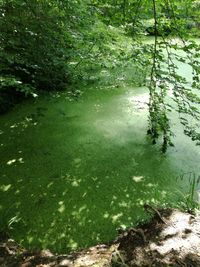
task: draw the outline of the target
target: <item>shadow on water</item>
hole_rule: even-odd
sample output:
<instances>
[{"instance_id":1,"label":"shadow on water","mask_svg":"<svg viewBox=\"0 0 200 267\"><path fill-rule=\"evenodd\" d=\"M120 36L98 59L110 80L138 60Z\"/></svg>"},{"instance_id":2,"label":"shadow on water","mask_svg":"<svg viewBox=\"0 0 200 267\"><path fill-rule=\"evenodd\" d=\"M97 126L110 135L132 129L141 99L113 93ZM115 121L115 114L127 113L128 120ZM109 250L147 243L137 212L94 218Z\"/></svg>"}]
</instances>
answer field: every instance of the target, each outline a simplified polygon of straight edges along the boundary
<instances>
[{"instance_id":1,"label":"shadow on water","mask_svg":"<svg viewBox=\"0 0 200 267\"><path fill-rule=\"evenodd\" d=\"M194 159L192 155L199 155L195 147L186 145L172 149L165 155L161 155L158 147L152 146L146 136L147 119L146 92L143 88L127 90L120 88L110 91L95 91L89 90L77 101L69 101L64 94L58 95L53 98L43 98L19 107L1 118L0 144L1 162L0 174L1 174L0 199L1 228L9 230L14 238L26 246L33 247L39 246L57 251L63 252L111 240L116 234L116 228L130 226L147 217L142 208L144 203L159 204L177 203L178 199L176 187L181 186L183 193L187 183L183 181L176 181L175 177L187 171L193 171L198 164L198 158ZM188 166L182 165L183 159L188 161ZM188 150L185 155L181 152Z\"/></svg>"}]
</instances>

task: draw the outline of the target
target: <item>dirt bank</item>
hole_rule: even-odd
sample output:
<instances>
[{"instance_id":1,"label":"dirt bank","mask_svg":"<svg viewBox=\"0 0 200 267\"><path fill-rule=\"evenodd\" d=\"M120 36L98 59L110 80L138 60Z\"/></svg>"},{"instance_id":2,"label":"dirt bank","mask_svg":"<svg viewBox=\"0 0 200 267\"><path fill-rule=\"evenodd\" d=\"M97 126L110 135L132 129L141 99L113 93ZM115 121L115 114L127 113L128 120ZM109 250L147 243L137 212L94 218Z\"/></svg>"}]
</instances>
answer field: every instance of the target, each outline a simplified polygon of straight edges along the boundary
<instances>
[{"instance_id":1,"label":"dirt bank","mask_svg":"<svg viewBox=\"0 0 200 267\"><path fill-rule=\"evenodd\" d=\"M128 229L127 231L120 231L116 240L109 244L103 244L68 255L53 255L49 250L41 251L28 251L18 246L13 240L2 238L0 245L0 267L15 267L19 266L24 267L59 267L63 266L74 267L125 267L132 266L130 267L169 266L185 266L191 267L196 266L200 267L200 215L195 215L177 210L168 209L166 210L157 210L147 205L145 210L154 212L154 216L150 222L135 228Z\"/></svg>"}]
</instances>

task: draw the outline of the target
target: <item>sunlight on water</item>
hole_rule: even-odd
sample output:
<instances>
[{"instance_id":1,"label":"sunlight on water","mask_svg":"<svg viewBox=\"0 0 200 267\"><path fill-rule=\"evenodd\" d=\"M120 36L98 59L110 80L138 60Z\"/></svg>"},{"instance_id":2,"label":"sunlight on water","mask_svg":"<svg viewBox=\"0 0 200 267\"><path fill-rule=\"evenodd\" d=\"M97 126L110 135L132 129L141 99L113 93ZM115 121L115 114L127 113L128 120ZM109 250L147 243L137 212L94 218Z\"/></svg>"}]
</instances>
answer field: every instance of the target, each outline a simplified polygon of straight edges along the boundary
<instances>
[{"instance_id":1,"label":"sunlight on water","mask_svg":"<svg viewBox=\"0 0 200 267\"><path fill-rule=\"evenodd\" d=\"M183 133L183 128L176 113L173 111L170 116L172 127L175 134L173 138L175 146L168 149L164 156L160 151L160 140L156 145L152 145L150 140L146 134L148 125L148 102L149 96L148 89L143 87L139 88L129 87L95 90L91 88L85 88L85 92L77 101L69 100L64 93L59 93L59 97L42 97L26 103L7 114L1 117L0 126L1 144L0 148L1 166L0 170L1 178L0 195L1 201L0 212L1 224L11 224L13 238L21 240L23 245L32 247L37 246L45 247L60 251L64 251L89 246L97 243L111 240L116 234L116 228L134 225L139 221L147 218L143 208L143 204L162 205L174 204L183 199L188 193L191 173L197 177L200 173L200 149L188 138ZM188 73L184 66L180 64L180 69L184 75Z\"/></svg>"}]
</instances>

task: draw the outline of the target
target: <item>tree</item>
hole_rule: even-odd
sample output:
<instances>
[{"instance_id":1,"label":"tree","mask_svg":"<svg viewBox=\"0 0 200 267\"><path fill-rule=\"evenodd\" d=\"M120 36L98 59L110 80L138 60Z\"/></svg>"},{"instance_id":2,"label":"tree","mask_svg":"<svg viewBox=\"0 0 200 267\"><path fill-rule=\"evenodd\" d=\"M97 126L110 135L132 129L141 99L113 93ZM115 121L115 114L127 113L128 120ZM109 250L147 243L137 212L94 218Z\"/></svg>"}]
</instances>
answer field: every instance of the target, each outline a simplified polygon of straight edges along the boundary
<instances>
[{"instance_id":1,"label":"tree","mask_svg":"<svg viewBox=\"0 0 200 267\"><path fill-rule=\"evenodd\" d=\"M0 12L1 26L0 31L1 53L0 58L2 63L0 71L1 72L2 90L11 86L12 90L18 83L18 89L22 91L26 89L27 94L35 89L40 90L64 89L69 79L68 62L74 52L76 53L77 48L81 43L85 33L84 29L89 25L87 5L87 1L70 1L70 2L39 0L28 1L24 0L1 0Z\"/></svg>"},{"instance_id":2,"label":"tree","mask_svg":"<svg viewBox=\"0 0 200 267\"><path fill-rule=\"evenodd\" d=\"M163 4L152 0L154 23L154 31L155 35L154 40L154 44L152 48L152 63L149 87L150 96L149 107L149 125L148 134L150 134L154 143L156 143L156 139L161 135L163 139L162 150L164 153L169 145L173 145L171 141L171 136L173 135L170 124L169 114L174 108L179 112L180 121L185 127L184 133L189 136L199 144L200 138L200 134L198 130L200 118L200 113L199 109L200 99L199 94L194 91L200 89L199 79L200 69L198 59L200 55L200 47L194 41L186 42L189 35L184 23L185 19L185 14L189 15L187 4L184 13L182 9L183 5L174 5L168 1L166 1L165 11L171 20L171 26L173 29L171 37L178 36L180 44L173 42L171 38L166 39L162 27L160 19L160 14L156 12L163 9L157 9L157 5ZM191 65L193 75L191 83L186 78L181 76L177 71L178 67L176 61L182 62ZM176 106L169 102L169 98L168 95L171 90L172 98ZM158 39L158 34L161 33L161 39Z\"/></svg>"},{"instance_id":3,"label":"tree","mask_svg":"<svg viewBox=\"0 0 200 267\"><path fill-rule=\"evenodd\" d=\"M162 152L166 152L167 146L172 145L171 139L172 135L169 114L175 107L180 115L180 119L185 128L185 133L199 144L200 134L197 130L199 118L199 97L195 90L199 88L199 61L200 51L199 46L192 41L186 41L190 36L197 36L199 32L200 4L199 0L120 0L73 0L69 1L49 0L0 0L0 34L1 50L0 59L2 63L0 70L0 100L5 93L12 95L19 92L25 95L34 94L40 90L58 90L66 88L71 76L87 57L87 62L95 62L91 52L94 47L101 52L105 53L106 48L104 44L107 37L109 41L109 25L122 26L126 31L136 41L133 53L137 58L137 64L152 66L149 72L150 80L148 84L150 98L149 103L149 128L147 133L151 135L153 143L161 136L163 140ZM177 74L175 60L189 64L193 70L193 78L192 83L188 83L186 79ZM155 37L153 45L145 45L139 42L141 36L151 34ZM176 107L167 100L171 90ZM67 63L73 58L77 63L74 69ZM181 40L180 44L171 42L176 36ZM191 126L190 117L196 120Z\"/></svg>"},{"instance_id":4,"label":"tree","mask_svg":"<svg viewBox=\"0 0 200 267\"><path fill-rule=\"evenodd\" d=\"M145 0L129 0L125 1L115 0L104 1L98 1L98 6L105 22L110 24L119 25L124 24L129 34L136 40L133 52L133 58L137 58L137 62L143 66L151 66L149 74L151 80L147 83L149 90L149 124L148 133L151 137L154 145L161 136L163 140L162 147L162 151L165 152L168 146L173 144L171 140L172 134L170 122L170 111L176 109L180 117L180 121L185 127L184 132L199 144L200 138L200 134L198 131L200 117L199 114L199 107L200 99L198 94L194 91L200 89L199 80L200 69L198 59L200 55L200 48L194 41L186 41L191 37L198 36L198 32L200 13L198 7L200 1L188 0L184 1L154 0L149 1ZM188 83L187 79L181 76L177 71L177 65L176 61L185 63L191 66L193 75L192 82ZM154 44L150 45L146 45L138 41L140 37L149 33L154 36ZM179 38L179 44L171 41L176 38ZM171 93L172 97L169 102L169 93ZM173 103L170 102L173 98Z\"/></svg>"}]
</instances>

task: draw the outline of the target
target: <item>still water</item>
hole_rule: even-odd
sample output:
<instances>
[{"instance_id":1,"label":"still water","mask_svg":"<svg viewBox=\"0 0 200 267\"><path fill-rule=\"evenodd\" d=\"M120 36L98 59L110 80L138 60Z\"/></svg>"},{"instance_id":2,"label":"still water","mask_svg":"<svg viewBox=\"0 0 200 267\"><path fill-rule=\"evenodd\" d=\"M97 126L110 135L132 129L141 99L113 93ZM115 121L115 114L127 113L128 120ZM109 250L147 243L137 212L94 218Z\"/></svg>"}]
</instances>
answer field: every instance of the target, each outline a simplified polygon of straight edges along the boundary
<instances>
[{"instance_id":1,"label":"still water","mask_svg":"<svg viewBox=\"0 0 200 267\"><path fill-rule=\"evenodd\" d=\"M170 147L164 156L160 151L160 144L152 145L146 134L148 122L148 92L146 88L140 87L125 86L117 88L95 88L91 86L84 88L84 94L77 100L70 99L66 93L44 96L17 106L12 111L0 117L0 173L1 177L0 212L0 225L10 232L12 237L27 247L38 247L48 248L58 252L65 252L73 249L85 247L111 240L116 236L116 228L134 225L147 217L143 209L144 202L153 205L176 205L185 200L188 192L190 182L193 177L197 178L200 173L200 148L183 134L183 128L179 122L176 114L172 111L171 120L172 127L175 134L174 139L175 147ZM179 66L182 71L188 73L184 66Z\"/></svg>"}]
</instances>

